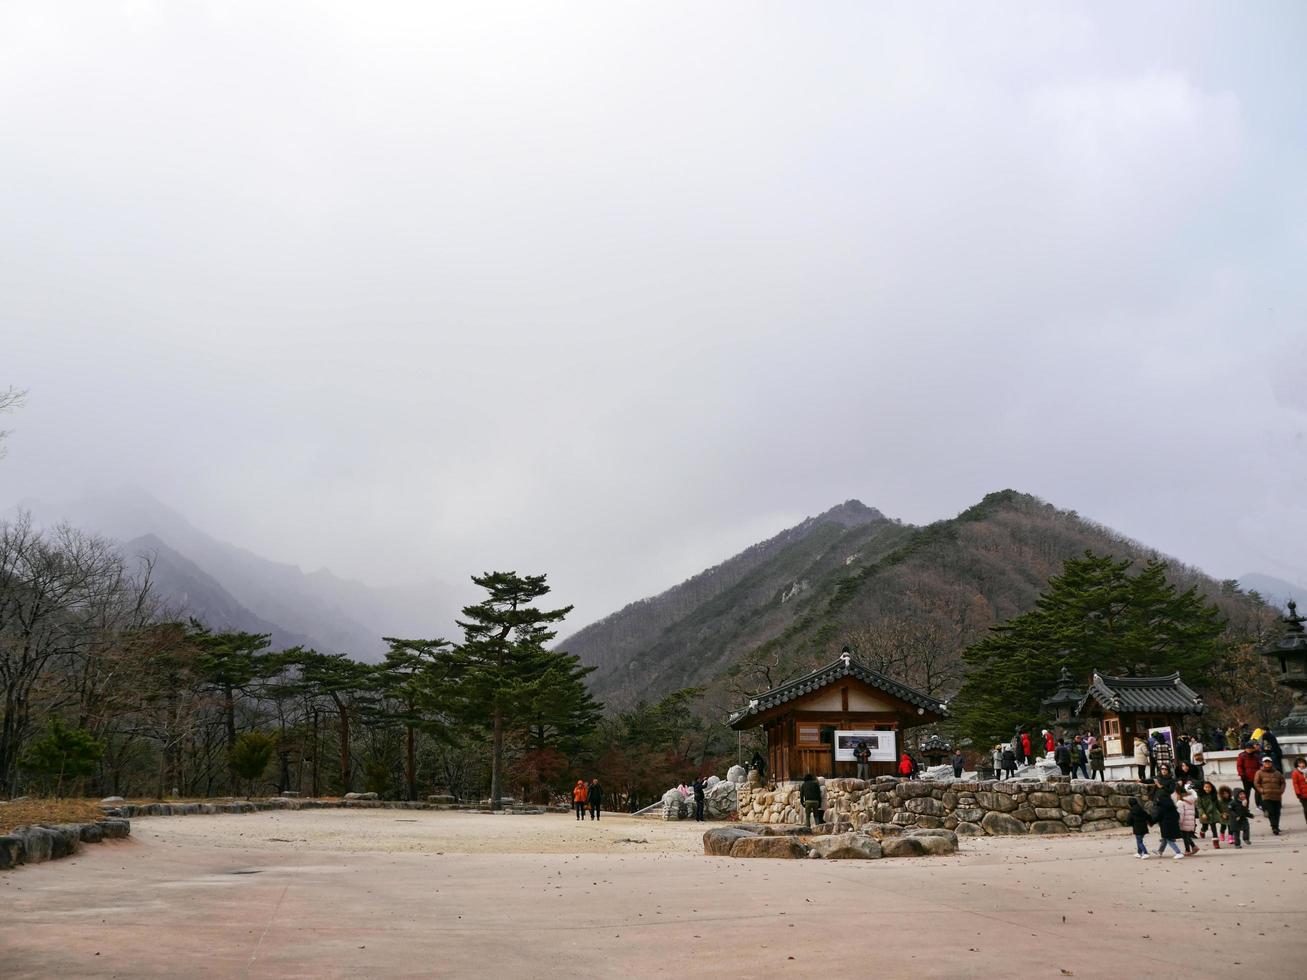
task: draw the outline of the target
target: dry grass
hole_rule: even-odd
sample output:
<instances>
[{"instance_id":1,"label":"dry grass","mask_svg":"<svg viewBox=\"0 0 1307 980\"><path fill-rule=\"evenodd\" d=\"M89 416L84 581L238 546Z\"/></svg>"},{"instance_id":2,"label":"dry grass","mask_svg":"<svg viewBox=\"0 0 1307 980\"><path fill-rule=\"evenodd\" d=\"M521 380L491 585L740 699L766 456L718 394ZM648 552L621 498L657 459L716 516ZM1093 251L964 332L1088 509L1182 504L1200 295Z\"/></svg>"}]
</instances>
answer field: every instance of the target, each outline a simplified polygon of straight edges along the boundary
<instances>
[{"instance_id":1,"label":"dry grass","mask_svg":"<svg viewBox=\"0 0 1307 980\"><path fill-rule=\"evenodd\" d=\"M87 822L103 818L102 810L96 801L81 799L31 799L14 802L0 802L0 835L18 826L36 824Z\"/></svg>"}]
</instances>

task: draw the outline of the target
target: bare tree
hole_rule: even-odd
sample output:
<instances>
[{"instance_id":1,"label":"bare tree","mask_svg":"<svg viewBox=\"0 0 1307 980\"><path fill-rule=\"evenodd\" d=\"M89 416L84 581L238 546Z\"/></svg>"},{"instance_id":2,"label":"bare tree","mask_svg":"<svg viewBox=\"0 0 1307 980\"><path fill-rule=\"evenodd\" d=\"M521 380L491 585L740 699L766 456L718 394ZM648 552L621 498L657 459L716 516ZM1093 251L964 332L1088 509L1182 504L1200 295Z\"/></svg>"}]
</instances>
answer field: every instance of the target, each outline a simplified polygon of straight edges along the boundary
<instances>
[{"instance_id":1,"label":"bare tree","mask_svg":"<svg viewBox=\"0 0 1307 980\"><path fill-rule=\"evenodd\" d=\"M10 387L0 392L0 416L16 410L24 404L27 392L25 391ZM0 429L0 458L3 458L6 452L4 442L11 431Z\"/></svg>"}]
</instances>

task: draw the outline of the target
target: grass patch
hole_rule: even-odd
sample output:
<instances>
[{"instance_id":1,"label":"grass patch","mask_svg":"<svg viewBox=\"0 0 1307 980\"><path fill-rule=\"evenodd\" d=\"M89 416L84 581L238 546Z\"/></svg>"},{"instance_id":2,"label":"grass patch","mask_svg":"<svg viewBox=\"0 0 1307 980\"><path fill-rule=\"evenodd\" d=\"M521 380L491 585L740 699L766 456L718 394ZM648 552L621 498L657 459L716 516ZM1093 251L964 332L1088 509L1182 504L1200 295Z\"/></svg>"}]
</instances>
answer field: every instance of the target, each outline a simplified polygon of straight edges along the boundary
<instances>
[{"instance_id":1,"label":"grass patch","mask_svg":"<svg viewBox=\"0 0 1307 980\"><path fill-rule=\"evenodd\" d=\"M0 802L0 834L7 833L18 826L60 823L78 823L91 822L103 818L103 813L97 801L82 799L32 799L13 802Z\"/></svg>"}]
</instances>

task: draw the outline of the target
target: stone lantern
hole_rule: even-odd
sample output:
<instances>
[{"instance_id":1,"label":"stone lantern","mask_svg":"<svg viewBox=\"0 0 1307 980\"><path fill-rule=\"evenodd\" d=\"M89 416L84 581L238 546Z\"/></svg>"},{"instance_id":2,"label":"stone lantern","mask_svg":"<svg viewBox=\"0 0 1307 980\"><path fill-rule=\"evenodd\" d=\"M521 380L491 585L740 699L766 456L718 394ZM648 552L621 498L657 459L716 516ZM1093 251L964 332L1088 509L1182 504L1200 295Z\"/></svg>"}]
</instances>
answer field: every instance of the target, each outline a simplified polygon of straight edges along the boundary
<instances>
[{"instance_id":1,"label":"stone lantern","mask_svg":"<svg viewBox=\"0 0 1307 980\"><path fill-rule=\"evenodd\" d=\"M1077 729L1082 725L1083 719L1077 715L1077 706L1084 696L1084 692L1077 690L1069 670L1063 666L1058 679L1058 687L1054 694L1041 702L1041 706L1048 714L1050 727L1058 734Z\"/></svg>"},{"instance_id":2,"label":"stone lantern","mask_svg":"<svg viewBox=\"0 0 1307 980\"><path fill-rule=\"evenodd\" d=\"M1303 625L1307 618L1298 614L1296 602L1291 600L1288 604L1288 616L1282 621L1288 626L1285 634L1271 646L1261 651L1263 655L1274 659L1278 665L1280 673L1279 682L1292 692L1293 704L1288 716L1277 724L1277 736L1298 736L1294 741L1307 741L1307 634Z\"/></svg>"},{"instance_id":3,"label":"stone lantern","mask_svg":"<svg viewBox=\"0 0 1307 980\"><path fill-rule=\"evenodd\" d=\"M944 760L952 754L952 745L937 733L933 733L920 743L918 749L925 758L930 766L934 767L943 764Z\"/></svg>"}]
</instances>

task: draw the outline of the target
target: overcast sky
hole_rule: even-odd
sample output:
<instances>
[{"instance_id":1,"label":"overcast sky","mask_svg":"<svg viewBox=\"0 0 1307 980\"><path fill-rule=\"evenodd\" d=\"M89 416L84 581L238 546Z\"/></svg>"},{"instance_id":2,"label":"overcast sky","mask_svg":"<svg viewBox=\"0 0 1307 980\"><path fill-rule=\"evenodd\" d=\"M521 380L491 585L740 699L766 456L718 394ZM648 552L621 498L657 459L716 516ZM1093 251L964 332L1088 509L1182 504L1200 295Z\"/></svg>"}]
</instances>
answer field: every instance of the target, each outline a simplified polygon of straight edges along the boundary
<instances>
[{"instance_id":1,"label":"overcast sky","mask_svg":"<svg viewBox=\"0 0 1307 980\"><path fill-rule=\"evenodd\" d=\"M31 391L0 469L0 505L124 482L143 486L213 534L273 557L385 584L507 567L549 573L559 599L578 604L572 627L666 587L793 522L852 496L913 523L951 516L992 490L1013 486L1069 507L1224 578L1255 570L1307 583L1307 4L1262 4L490 3L65 2L0 2L0 379Z\"/></svg>"}]
</instances>

